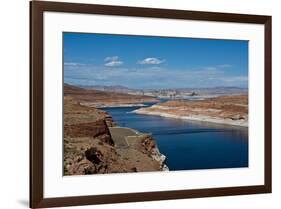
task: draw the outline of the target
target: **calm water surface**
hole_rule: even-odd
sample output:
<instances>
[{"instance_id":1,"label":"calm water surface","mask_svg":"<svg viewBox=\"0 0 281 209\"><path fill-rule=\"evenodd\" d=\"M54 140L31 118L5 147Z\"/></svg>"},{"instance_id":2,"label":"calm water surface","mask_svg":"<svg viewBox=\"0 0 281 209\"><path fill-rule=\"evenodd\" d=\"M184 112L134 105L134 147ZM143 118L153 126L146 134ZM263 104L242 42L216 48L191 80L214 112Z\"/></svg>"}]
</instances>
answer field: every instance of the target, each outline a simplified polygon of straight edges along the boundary
<instances>
[{"instance_id":1,"label":"calm water surface","mask_svg":"<svg viewBox=\"0 0 281 209\"><path fill-rule=\"evenodd\" d=\"M112 116L114 121L120 126L129 127L142 132L152 133L153 137L156 141L161 153L167 157L166 163L170 170L210 169L213 168L225 168L248 167L248 129L233 126L219 125L211 123L201 122L193 122L185 120L165 118L158 116L141 115L130 112L139 108L135 107L119 107L117 108L104 108L105 111L109 112Z\"/></svg>"}]
</instances>

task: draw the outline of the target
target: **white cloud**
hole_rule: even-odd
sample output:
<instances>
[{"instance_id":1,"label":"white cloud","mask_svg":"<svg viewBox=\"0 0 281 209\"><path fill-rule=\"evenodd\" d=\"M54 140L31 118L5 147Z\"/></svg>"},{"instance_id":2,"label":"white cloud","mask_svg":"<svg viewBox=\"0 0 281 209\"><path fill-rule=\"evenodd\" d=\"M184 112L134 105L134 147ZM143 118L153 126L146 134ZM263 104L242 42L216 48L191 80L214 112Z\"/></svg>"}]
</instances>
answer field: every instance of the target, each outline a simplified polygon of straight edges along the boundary
<instances>
[{"instance_id":1,"label":"white cloud","mask_svg":"<svg viewBox=\"0 0 281 209\"><path fill-rule=\"evenodd\" d=\"M121 60L120 61L118 56L113 56L111 57L106 57L104 60L106 63L103 65L107 67L112 67L121 66L123 63Z\"/></svg>"},{"instance_id":2,"label":"white cloud","mask_svg":"<svg viewBox=\"0 0 281 209\"><path fill-rule=\"evenodd\" d=\"M161 60L153 57L148 57L150 58L146 58L142 60L138 61L138 64L144 64L157 65L162 63L166 61L165 60Z\"/></svg>"},{"instance_id":3,"label":"white cloud","mask_svg":"<svg viewBox=\"0 0 281 209\"><path fill-rule=\"evenodd\" d=\"M111 61L104 64L105 66L110 67L114 67L122 65L124 63L121 61L117 60L115 61Z\"/></svg>"}]
</instances>

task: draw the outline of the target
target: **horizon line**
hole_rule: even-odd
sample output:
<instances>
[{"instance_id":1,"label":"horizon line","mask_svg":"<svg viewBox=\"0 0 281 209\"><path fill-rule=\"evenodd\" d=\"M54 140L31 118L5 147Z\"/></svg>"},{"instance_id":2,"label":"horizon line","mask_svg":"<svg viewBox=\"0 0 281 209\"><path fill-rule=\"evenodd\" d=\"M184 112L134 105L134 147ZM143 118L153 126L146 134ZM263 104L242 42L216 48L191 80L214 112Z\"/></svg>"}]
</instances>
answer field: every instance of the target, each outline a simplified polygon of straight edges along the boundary
<instances>
[{"instance_id":1,"label":"horizon line","mask_svg":"<svg viewBox=\"0 0 281 209\"><path fill-rule=\"evenodd\" d=\"M79 87L98 87L96 86L105 87L122 87L127 89L136 90L160 90L177 89L207 89L224 88L231 88L248 89L246 90L250 89L248 87L230 86L222 86L204 87L178 87L156 88L138 88L130 87L122 85L92 85L72 84L63 82L65 83L63 84Z\"/></svg>"}]
</instances>

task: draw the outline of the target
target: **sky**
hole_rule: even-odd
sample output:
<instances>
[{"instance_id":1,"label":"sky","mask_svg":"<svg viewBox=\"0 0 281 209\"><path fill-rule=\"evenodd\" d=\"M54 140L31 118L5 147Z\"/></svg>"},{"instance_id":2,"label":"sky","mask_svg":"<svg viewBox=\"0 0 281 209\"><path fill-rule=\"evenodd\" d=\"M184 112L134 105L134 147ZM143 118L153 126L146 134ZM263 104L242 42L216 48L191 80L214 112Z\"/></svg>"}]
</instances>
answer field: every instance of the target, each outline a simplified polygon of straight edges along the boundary
<instances>
[{"instance_id":1,"label":"sky","mask_svg":"<svg viewBox=\"0 0 281 209\"><path fill-rule=\"evenodd\" d=\"M98 34L74 33L63 33L64 82L70 84L75 85L92 86L96 85L111 86L119 85L135 89L156 89L179 88L199 88L220 87L225 86L248 88L248 41L238 40L216 40L212 39L178 38L145 36Z\"/></svg>"}]
</instances>

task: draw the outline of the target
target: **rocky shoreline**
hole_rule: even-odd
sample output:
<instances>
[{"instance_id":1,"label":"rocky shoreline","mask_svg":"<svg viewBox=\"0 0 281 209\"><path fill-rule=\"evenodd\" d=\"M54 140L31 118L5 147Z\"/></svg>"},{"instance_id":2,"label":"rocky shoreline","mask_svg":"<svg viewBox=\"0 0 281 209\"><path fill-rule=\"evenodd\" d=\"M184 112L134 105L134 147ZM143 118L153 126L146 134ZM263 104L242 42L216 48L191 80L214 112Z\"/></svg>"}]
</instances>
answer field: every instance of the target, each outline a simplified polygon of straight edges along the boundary
<instances>
[{"instance_id":1,"label":"rocky shoreline","mask_svg":"<svg viewBox=\"0 0 281 209\"><path fill-rule=\"evenodd\" d=\"M167 165L165 164L166 158L166 156L160 152L160 151L155 140L150 134L144 133L139 132L135 130L132 130L138 135L136 136L126 136L125 139L130 145L134 144L139 141L141 142L142 146L143 147L138 149L144 149L142 152L147 154L161 165L160 168L161 171L169 171L169 169ZM127 127L124 128L128 129Z\"/></svg>"}]
</instances>

